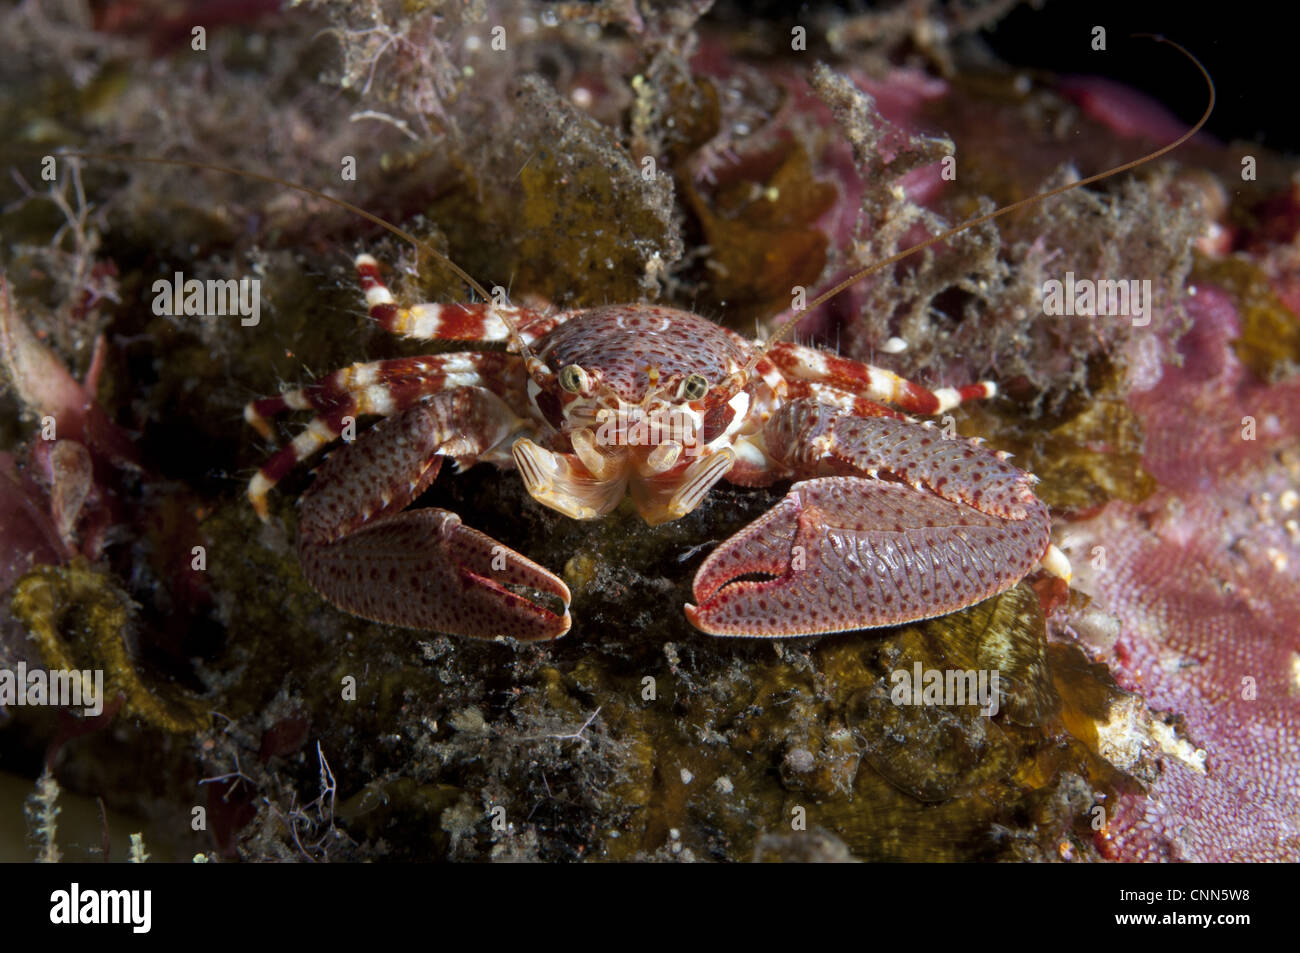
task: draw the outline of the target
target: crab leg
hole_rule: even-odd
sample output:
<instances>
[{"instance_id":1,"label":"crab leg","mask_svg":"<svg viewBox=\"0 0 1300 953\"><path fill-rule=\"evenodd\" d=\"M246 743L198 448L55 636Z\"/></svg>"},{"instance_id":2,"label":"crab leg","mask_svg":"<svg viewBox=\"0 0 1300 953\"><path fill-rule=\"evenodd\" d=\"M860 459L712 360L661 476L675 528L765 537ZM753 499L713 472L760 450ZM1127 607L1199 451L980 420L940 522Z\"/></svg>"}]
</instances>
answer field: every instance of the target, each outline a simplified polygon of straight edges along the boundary
<instances>
[{"instance_id":1,"label":"crab leg","mask_svg":"<svg viewBox=\"0 0 1300 953\"><path fill-rule=\"evenodd\" d=\"M908 415L869 398L857 395L824 382L796 379L785 382L785 394L790 399L811 399L825 405L829 405L842 411L859 417L886 416L906 420Z\"/></svg>"},{"instance_id":2,"label":"crab leg","mask_svg":"<svg viewBox=\"0 0 1300 953\"><path fill-rule=\"evenodd\" d=\"M251 402L245 408L245 418L264 438L273 436L267 419L295 410L314 410L325 413L341 409L354 414L388 414L402 410L425 395L460 386L489 386L505 392L520 390L522 363L517 357L500 352L483 351L453 353L357 363L333 372L308 386Z\"/></svg>"},{"instance_id":3,"label":"crab leg","mask_svg":"<svg viewBox=\"0 0 1300 953\"><path fill-rule=\"evenodd\" d=\"M947 437L932 425L883 417L857 417L812 400L798 400L785 404L766 425L764 435L769 456L789 477L802 478L851 472L909 484L917 490L927 489L942 497L1006 519L1023 520L1037 500L1032 491L1035 477L1007 463L1008 454L988 450L974 440Z\"/></svg>"},{"instance_id":4,"label":"crab leg","mask_svg":"<svg viewBox=\"0 0 1300 953\"><path fill-rule=\"evenodd\" d=\"M340 436L345 418L373 414L386 416L399 413L431 394L459 387L484 385L517 404L525 402L523 364L518 357L500 352L463 352L355 364L331 373L310 386L252 402L245 407L245 420L267 438L273 435L267 419L293 410L315 410L317 415L293 442L276 453L261 468L250 483L247 495L263 520L267 515L266 494L299 462Z\"/></svg>"},{"instance_id":5,"label":"crab leg","mask_svg":"<svg viewBox=\"0 0 1300 953\"><path fill-rule=\"evenodd\" d=\"M489 342L505 342L511 340L509 330L500 315L505 314L515 323L525 344L531 344L569 317L567 312L546 312L533 308L480 303L460 304L417 303L409 306L400 305L382 280L378 262L371 255L361 254L354 261L360 287L365 293L369 315L379 326L393 334L420 340L455 340Z\"/></svg>"},{"instance_id":6,"label":"crab leg","mask_svg":"<svg viewBox=\"0 0 1300 953\"><path fill-rule=\"evenodd\" d=\"M993 382L982 382L960 388L942 388L932 391L885 369L843 358L817 349L781 341L772 347L767 356L790 382L801 380L827 383L836 389L873 400L891 403L908 413L930 415L941 413L967 401L992 397L997 392Z\"/></svg>"},{"instance_id":7,"label":"crab leg","mask_svg":"<svg viewBox=\"0 0 1300 953\"><path fill-rule=\"evenodd\" d=\"M782 503L723 543L704 561L693 583L694 604L685 607L689 620L701 630L720 635L775 637L816 634L905 623L965 608L1009 588L1034 569L1048 549L1050 520L1046 507L1031 494L1032 476L1007 464L1002 456L963 440L947 440L934 428L887 418L857 418L812 401L794 401L774 416L764 431L770 454L787 475L813 477L795 484ZM750 573L775 577L767 580L739 580Z\"/></svg>"},{"instance_id":8,"label":"crab leg","mask_svg":"<svg viewBox=\"0 0 1300 953\"><path fill-rule=\"evenodd\" d=\"M304 576L321 595L344 611L380 622L483 638L503 635L526 641L557 638L568 632L570 592L559 577L480 532L463 525L456 513L434 508L402 512L433 480L446 456L466 467L504 441L523 424L499 398L483 388L461 388L441 393L377 424L355 443L346 444L327 459L302 499L298 552ZM543 603L511 590L509 585L535 590L563 605L562 615Z\"/></svg>"}]
</instances>

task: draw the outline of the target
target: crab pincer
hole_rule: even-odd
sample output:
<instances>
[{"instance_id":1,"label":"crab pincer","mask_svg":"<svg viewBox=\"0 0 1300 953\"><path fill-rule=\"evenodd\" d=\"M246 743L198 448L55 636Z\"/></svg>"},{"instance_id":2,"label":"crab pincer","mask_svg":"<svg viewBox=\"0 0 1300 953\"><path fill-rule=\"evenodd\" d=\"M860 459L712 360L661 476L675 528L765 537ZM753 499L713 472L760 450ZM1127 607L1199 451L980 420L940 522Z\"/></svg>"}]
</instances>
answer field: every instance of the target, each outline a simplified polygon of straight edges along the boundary
<instances>
[{"instance_id":1,"label":"crab pincer","mask_svg":"<svg viewBox=\"0 0 1300 953\"><path fill-rule=\"evenodd\" d=\"M692 586L697 605L686 606L687 617L699 629L717 635L772 637L808 635L901 624L953 612L1004 591L1033 570L1049 550L1050 517L1046 508L1031 492L1029 475L1005 463L999 455L961 440L945 440L933 429L897 419L848 417L822 405L795 403L770 423L768 436L774 446L786 439L796 474L862 470L869 475L820 476L797 483L777 506L723 543L702 563ZM758 574L773 577L763 580L741 578Z\"/></svg>"},{"instance_id":2,"label":"crab pincer","mask_svg":"<svg viewBox=\"0 0 1300 953\"><path fill-rule=\"evenodd\" d=\"M298 557L305 577L326 599L345 611L380 622L484 638L506 635L524 641L555 639L568 632L570 591L554 574L481 532L464 525L456 514L439 508L403 510L431 484L447 456L465 467L509 435L514 417L495 395L481 388L465 387L441 393L377 424L354 443L345 444L327 458L302 501ZM562 613L510 587L532 590L563 604Z\"/></svg>"}]
</instances>

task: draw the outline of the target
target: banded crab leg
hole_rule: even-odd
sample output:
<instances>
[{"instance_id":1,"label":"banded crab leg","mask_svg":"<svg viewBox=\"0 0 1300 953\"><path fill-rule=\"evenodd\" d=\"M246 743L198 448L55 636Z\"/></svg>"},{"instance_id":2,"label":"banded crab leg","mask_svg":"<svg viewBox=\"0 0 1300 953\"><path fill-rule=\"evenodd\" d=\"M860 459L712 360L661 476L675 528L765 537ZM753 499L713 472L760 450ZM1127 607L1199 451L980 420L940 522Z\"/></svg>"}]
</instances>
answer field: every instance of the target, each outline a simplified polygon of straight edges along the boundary
<instances>
[{"instance_id":1,"label":"banded crab leg","mask_svg":"<svg viewBox=\"0 0 1300 953\"><path fill-rule=\"evenodd\" d=\"M361 363L336 371L309 387L254 401L245 407L245 420L269 440L272 434L268 418L293 410L315 410L318 414L301 434L264 464L250 482L247 495L262 520L268 519L267 494L294 466L341 435L345 417L366 414L397 414L426 396L455 386L491 386L518 406L524 379L518 357L498 352L469 352ZM529 343L564 321L568 314L502 306L418 303L408 306L399 305L382 279L378 262L371 255L361 254L353 262L371 319L390 333L421 340L462 340L488 343L510 340L509 330L499 313L508 312L518 327L523 343Z\"/></svg>"},{"instance_id":2,"label":"banded crab leg","mask_svg":"<svg viewBox=\"0 0 1300 953\"><path fill-rule=\"evenodd\" d=\"M695 627L716 635L775 637L821 634L905 623L957 611L1004 591L1033 570L1049 551L1050 516L1032 491L1033 476L1006 463L1005 457L964 439L947 439L931 426L883 417L855 417L810 399L788 402L769 422L763 434L776 472L803 478L775 508L724 542L702 564L693 583L694 604L685 609ZM739 578L753 573L774 577L760 581Z\"/></svg>"},{"instance_id":3,"label":"banded crab leg","mask_svg":"<svg viewBox=\"0 0 1300 953\"><path fill-rule=\"evenodd\" d=\"M263 521L268 517L267 496L270 490L300 462L340 436L348 416L355 420L364 415L388 416L400 413L428 396L453 388L483 385L501 394L517 406L522 406L524 373L521 359L508 353L483 351L452 353L355 364L334 372L307 387L252 402L245 407L245 420L267 439L273 435L267 419L294 410L313 410L317 414L292 442L273 455L250 481L247 496Z\"/></svg>"},{"instance_id":4,"label":"banded crab leg","mask_svg":"<svg viewBox=\"0 0 1300 953\"><path fill-rule=\"evenodd\" d=\"M996 394L996 385L991 382L981 382L959 388L941 388L933 391L885 369L849 360L812 348L781 342L756 367L771 394L778 395L786 403L801 400L814 401L855 417L888 417L900 420L911 420L908 414L938 414L970 401L990 398ZM754 454L744 454L726 477L729 482L749 486L767 486L796 474L768 460L756 460ZM896 403L902 411L883 402Z\"/></svg>"},{"instance_id":5,"label":"banded crab leg","mask_svg":"<svg viewBox=\"0 0 1300 953\"><path fill-rule=\"evenodd\" d=\"M314 482L302 497L298 553L304 576L321 595L344 611L379 622L482 638L504 635L525 641L554 639L568 632L570 591L556 575L477 530L464 526L457 514L438 508L403 510L433 482L446 456L466 467L504 442L524 424L500 398L482 387L464 387L442 392L376 424L353 443L343 445L318 468ZM509 587L520 587L544 594L542 599L531 598ZM563 605L562 613L546 603L546 597Z\"/></svg>"},{"instance_id":6,"label":"banded crab leg","mask_svg":"<svg viewBox=\"0 0 1300 953\"><path fill-rule=\"evenodd\" d=\"M968 401L993 397L996 393L996 384L986 381L959 388L940 388L932 391L888 370L837 356L820 350L783 341L773 345L766 357L778 368L796 394L802 382L828 385L835 390L871 400L895 405L905 413L929 416L942 413Z\"/></svg>"},{"instance_id":7,"label":"banded crab leg","mask_svg":"<svg viewBox=\"0 0 1300 953\"><path fill-rule=\"evenodd\" d=\"M382 280L379 263L369 254L361 254L354 261L360 287L365 295L369 314L372 320L386 331L403 337L420 340L457 340L489 343L512 341L510 330L500 316L506 314L515 324L524 343L530 345L563 322L571 313L542 311L534 308L479 303L455 304L418 303L407 306L400 305Z\"/></svg>"}]
</instances>

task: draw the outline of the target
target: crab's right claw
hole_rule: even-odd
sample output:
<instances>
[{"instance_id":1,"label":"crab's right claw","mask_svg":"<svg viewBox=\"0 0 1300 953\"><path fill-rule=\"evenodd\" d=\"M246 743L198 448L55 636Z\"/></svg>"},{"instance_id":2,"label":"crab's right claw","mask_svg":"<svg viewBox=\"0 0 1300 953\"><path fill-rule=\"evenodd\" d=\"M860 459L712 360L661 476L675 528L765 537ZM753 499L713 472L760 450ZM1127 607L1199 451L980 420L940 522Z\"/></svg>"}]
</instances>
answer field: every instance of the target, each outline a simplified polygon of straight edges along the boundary
<instances>
[{"instance_id":1,"label":"crab's right claw","mask_svg":"<svg viewBox=\"0 0 1300 953\"><path fill-rule=\"evenodd\" d=\"M570 630L570 590L556 575L484 534L464 525L455 513L430 507L381 518L340 539L325 543L305 541L300 547L301 568L308 581L330 602L349 613L384 623L481 638L510 637L522 641L552 640ZM543 594L539 597L519 593L518 588Z\"/></svg>"},{"instance_id":2,"label":"crab's right claw","mask_svg":"<svg viewBox=\"0 0 1300 953\"><path fill-rule=\"evenodd\" d=\"M854 477L827 477L796 483L782 502L719 546L702 564L694 580L693 593L698 605L686 605L687 618L700 630L717 636L782 637L831 633L912 622L965 608L1012 586L1035 567L1048 546L1050 522L1045 506L1034 499L1023 520L1001 518L904 484ZM741 578L755 575L771 577L763 580Z\"/></svg>"}]
</instances>

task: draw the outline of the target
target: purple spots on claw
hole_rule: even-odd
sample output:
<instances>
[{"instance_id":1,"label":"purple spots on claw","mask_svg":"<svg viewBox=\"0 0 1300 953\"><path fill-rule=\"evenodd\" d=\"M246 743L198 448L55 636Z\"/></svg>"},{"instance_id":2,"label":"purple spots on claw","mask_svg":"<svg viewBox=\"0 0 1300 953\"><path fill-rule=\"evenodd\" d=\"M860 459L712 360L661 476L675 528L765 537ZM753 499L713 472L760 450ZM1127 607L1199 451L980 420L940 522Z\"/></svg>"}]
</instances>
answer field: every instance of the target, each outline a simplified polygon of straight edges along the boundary
<instances>
[{"instance_id":1,"label":"purple spots on claw","mask_svg":"<svg viewBox=\"0 0 1300 953\"><path fill-rule=\"evenodd\" d=\"M718 635L775 637L816 634L898 624L940 615L974 604L1014 585L1037 565L1048 545L1049 518L1045 507L1035 500L1022 520L1009 520L902 484L857 477L830 477L797 483L778 506L724 543L702 565L693 584L697 606L687 606L688 617L700 629ZM775 577L765 581L739 579L757 573ZM777 601L792 608L777 614L771 607Z\"/></svg>"}]
</instances>

